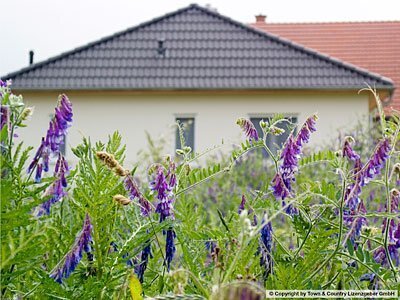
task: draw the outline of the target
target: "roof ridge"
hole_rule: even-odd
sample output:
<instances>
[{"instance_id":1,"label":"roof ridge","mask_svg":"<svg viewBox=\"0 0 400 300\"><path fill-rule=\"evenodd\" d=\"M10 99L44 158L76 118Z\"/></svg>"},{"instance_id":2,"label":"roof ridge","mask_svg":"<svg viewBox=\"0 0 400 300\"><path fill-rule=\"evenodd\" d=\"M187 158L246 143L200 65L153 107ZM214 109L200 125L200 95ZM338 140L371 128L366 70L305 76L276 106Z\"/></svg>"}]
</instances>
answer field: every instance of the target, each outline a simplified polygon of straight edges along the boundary
<instances>
[{"instance_id":1,"label":"roof ridge","mask_svg":"<svg viewBox=\"0 0 400 300\"><path fill-rule=\"evenodd\" d=\"M320 21L316 21L296 22L270 22L262 23L262 25L266 25L266 26L271 25L306 25L310 24L310 25L331 24L371 24L392 23L400 23L400 20L390 20L370 21L359 21L355 20L357 21L330 21L326 22ZM250 25L261 25L260 23L255 22L251 22Z\"/></svg>"}]
</instances>

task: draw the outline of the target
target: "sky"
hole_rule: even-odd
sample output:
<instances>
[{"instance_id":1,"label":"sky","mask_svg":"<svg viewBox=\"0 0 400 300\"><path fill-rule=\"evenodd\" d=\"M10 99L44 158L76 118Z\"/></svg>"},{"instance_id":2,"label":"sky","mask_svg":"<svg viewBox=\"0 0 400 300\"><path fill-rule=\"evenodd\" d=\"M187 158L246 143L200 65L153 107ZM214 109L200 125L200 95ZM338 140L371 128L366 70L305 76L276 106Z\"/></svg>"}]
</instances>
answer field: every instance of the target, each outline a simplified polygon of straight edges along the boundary
<instances>
[{"instance_id":1,"label":"sky","mask_svg":"<svg viewBox=\"0 0 400 300\"><path fill-rule=\"evenodd\" d=\"M0 0L0 26L1 30L0 55L0 77L28 66L30 49L35 52L34 61L38 62L109 35L194 3L204 6L209 5L214 8L220 13L243 23L250 23L254 21L254 15L263 14L267 16L267 22L306 22L349 21L371 21L400 20L400 0L248 0L244 1L224 0L210 0L197 2L190 0L57 0Z\"/></svg>"}]
</instances>

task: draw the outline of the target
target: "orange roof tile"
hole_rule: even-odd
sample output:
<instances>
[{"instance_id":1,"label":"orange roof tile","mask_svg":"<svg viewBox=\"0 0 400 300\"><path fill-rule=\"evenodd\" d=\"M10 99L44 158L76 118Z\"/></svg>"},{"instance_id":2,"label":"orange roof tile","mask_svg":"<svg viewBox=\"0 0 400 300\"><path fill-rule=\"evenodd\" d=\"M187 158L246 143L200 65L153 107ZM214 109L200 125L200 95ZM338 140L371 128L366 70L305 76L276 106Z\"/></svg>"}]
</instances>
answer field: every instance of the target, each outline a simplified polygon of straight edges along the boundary
<instances>
[{"instance_id":1,"label":"orange roof tile","mask_svg":"<svg viewBox=\"0 0 400 300\"><path fill-rule=\"evenodd\" d=\"M339 59L392 79L397 88L394 93L392 103L388 105L400 111L400 21L362 22L307 23L273 23L263 22L262 19L255 23L249 24L259 29L274 34Z\"/></svg>"}]
</instances>

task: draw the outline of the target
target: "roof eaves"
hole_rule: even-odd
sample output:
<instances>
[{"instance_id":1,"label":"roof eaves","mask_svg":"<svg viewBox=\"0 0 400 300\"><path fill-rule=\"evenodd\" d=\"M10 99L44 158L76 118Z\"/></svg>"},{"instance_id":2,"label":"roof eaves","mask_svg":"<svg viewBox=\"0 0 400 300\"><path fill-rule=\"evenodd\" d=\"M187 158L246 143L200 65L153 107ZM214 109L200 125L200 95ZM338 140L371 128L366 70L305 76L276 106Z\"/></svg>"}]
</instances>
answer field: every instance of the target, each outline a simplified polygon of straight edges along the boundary
<instances>
[{"instance_id":1,"label":"roof eaves","mask_svg":"<svg viewBox=\"0 0 400 300\"><path fill-rule=\"evenodd\" d=\"M362 89L362 87L358 86L333 87L331 86L299 87L272 86L267 88L250 86L252 87L223 87L219 88L211 87L189 87L185 88L179 87L169 87L161 88L157 87L137 88L106 87L99 88L97 87L91 87L67 88L60 86L61 87L43 88L37 88L39 87L31 88L28 87L22 88L15 87L14 89L18 91L58 91L62 90L67 91L130 91L150 91L155 90L159 91L166 90L184 91L205 90L257 90L261 91L282 90L292 90L315 91L358 91ZM377 85L372 88L379 90L393 90L384 85ZM368 87L367 83L364 87Z\"/></svg>"}]
</instances>

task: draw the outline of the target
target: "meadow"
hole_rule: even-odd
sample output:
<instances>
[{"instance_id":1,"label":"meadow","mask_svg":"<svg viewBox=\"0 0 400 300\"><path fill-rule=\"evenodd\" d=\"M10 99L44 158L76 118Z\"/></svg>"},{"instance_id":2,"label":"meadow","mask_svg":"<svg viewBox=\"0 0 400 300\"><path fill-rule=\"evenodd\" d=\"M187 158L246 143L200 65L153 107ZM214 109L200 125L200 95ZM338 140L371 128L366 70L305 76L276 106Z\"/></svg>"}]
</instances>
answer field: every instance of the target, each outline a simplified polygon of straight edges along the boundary
<instances>
[{"instance_id":1,"label":"meadow","mask_svg":"<svg viewBox=\"0 0 400 300\"><path fill-rule=\"evenodd\" d=\"M0 81L1 119L1 299L265 299L266 290L400 290L400 202L399 119L395 112L387 119L377 98L378 116L373 133L342 137L338 143L317 152L307 146L312 134L318 130L318 115L312 115L302 124L290 124L291 134L278 152L269 149L266 142L271 136L283 134L280 124L290 121L279 115L261 122L262 133L257 132L253 124L247 119L232 120L232 126L243 132L243 141L229 154L217 155L213 148L203 153L194 153L185 144L182 127L180 136L183 147L172 154L162 153L162 147L153 147L137 167L128 170L124 165L125 152L124 139L117 131L105 141L92 141L89 136L71 151L79 162L71 167L60 151L64 136L74 123L73 100L64 95L55 100L55 114L48 127L43 129L39 149L27 148L17 136L28 125L33 110L24 104L23 97L12 94L11 83Z\"/></svg>"}]
</instances>

